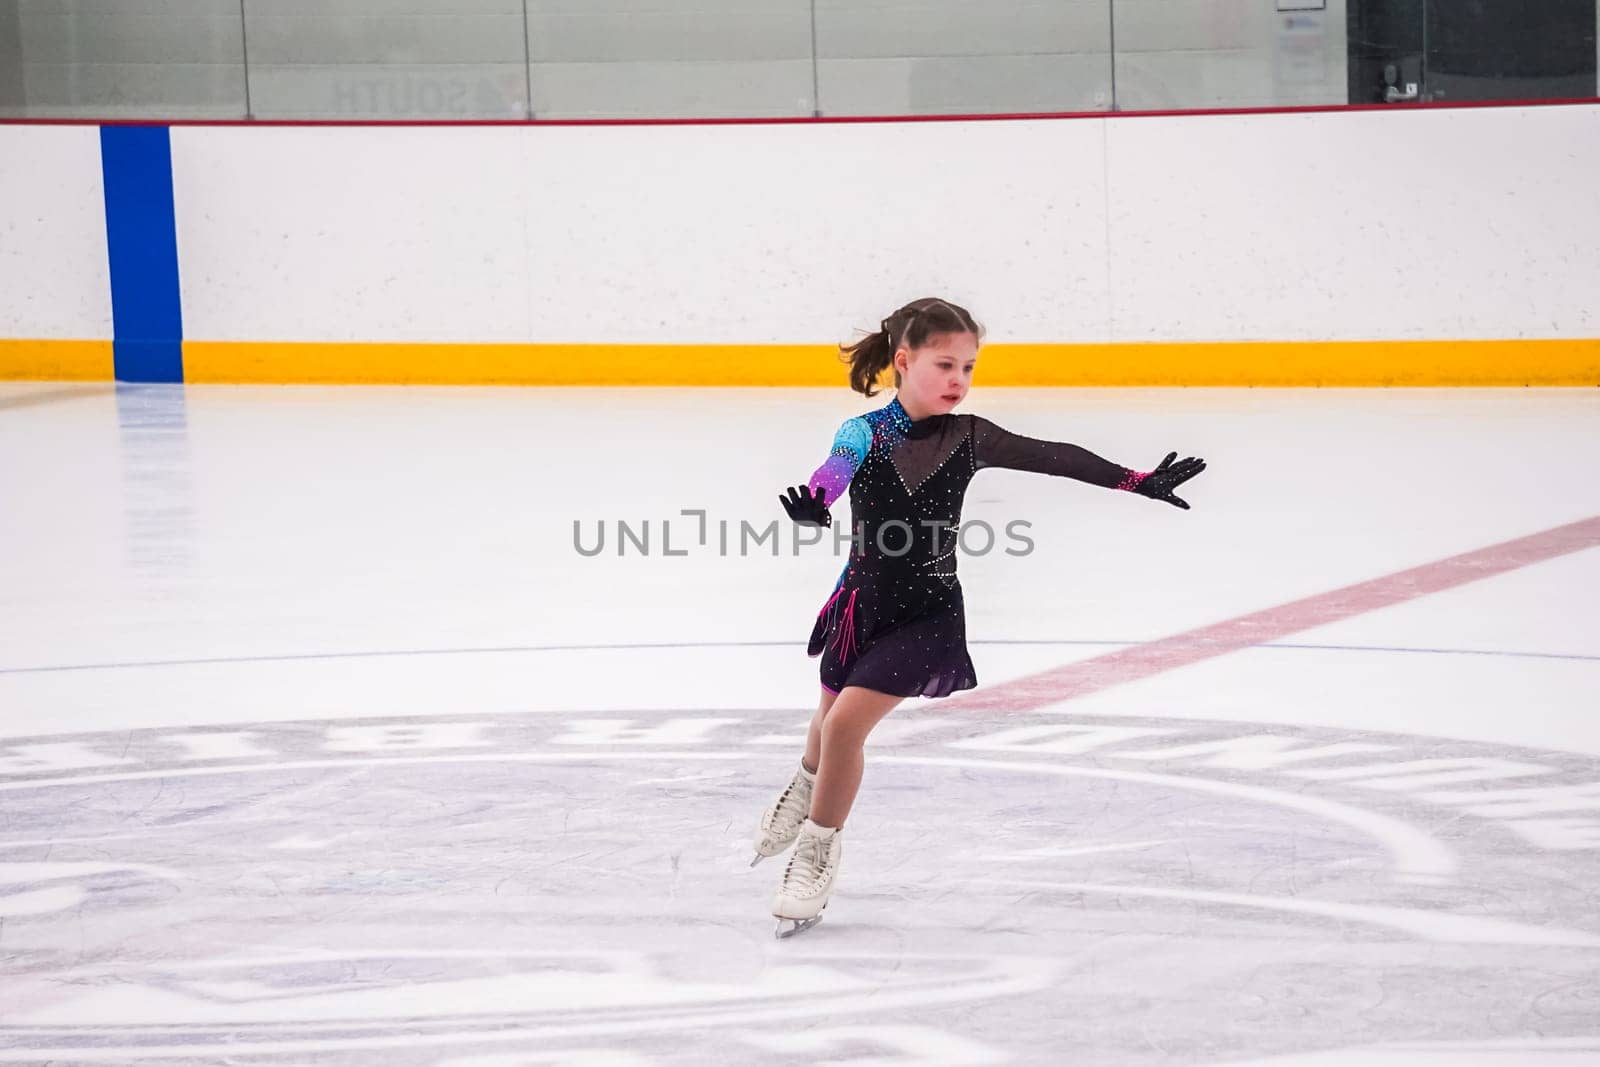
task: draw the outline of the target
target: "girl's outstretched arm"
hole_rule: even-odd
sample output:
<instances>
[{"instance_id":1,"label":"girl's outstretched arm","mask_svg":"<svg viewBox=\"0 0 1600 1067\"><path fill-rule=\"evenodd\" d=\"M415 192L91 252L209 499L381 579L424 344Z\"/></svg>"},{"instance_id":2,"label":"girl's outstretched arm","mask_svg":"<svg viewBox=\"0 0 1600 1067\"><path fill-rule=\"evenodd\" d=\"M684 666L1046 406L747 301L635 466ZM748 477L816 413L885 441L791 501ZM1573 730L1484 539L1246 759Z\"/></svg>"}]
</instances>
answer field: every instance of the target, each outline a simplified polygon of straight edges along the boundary
<instances>
[{"instance_id":1,"label":"girl's outstretched arm","mask_svg":"<svg viewBox=\"0 0 1600 1067\"><path fill-rule=\"evenodd\" d=\"M1205 461L1192 457L1176 462L1176 453L1170 454L1154 471L1142 472L1116 464L1074 444L1039 440L1009 432L981 416L972 416L974 423L974 452L979 469L990 466L1062 476L1108 488L1134 492L1187 509L1189 505L1171 494L1173 489L1205 469Z\"/></svg>"},{"instance_id":2,"label":"girl's outstretched arm","mask_svg":"<svg viewBox=\"0 0 1600 1067\"><path fill-rule=\"evenodd\" d=\"M866 456L871 443L871 429L864 419L857 417L846 421L836 433L827 459L813 473L805 487L790 487L787 497L779 495L780 502L791 519L802 524L831 526L831 515L826 505L838 500Z\"/></svg>"},{"instance_id":3,"label":"girl's outstretched arm","mask_svg":"<svg viewBox=\"0 0 1600 1067\"><path fill-rule=\"evenodd\" d=\"M844 422L836 433L827 458L813 473L808 483L813 492L825 488L827 501L832 502L839 500L856 471L864 460L871 445L872 431L864 418L856 417Z\"/></svg>"}]
</instances>

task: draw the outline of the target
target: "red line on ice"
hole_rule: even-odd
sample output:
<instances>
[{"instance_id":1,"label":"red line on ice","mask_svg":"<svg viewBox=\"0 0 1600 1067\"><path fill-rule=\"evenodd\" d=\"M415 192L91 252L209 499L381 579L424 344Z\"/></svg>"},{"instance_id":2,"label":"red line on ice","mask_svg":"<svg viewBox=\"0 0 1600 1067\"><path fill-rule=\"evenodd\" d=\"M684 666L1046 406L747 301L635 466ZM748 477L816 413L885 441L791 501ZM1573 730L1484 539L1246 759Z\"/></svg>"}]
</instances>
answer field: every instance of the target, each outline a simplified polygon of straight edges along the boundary
<instances>
[{"instance_id":1,"label":"red line on ice","mask_svg":"<svg viewBox=\"0 0 1600 1067\"><path fill-rule=\"evenodd\" d=\"M1032 710L1262 644L1300 632L1600 545L1600 515L1580 521L1146 643L1055 668L942 701L939 710Z\"/></svg>"}]
</instances>

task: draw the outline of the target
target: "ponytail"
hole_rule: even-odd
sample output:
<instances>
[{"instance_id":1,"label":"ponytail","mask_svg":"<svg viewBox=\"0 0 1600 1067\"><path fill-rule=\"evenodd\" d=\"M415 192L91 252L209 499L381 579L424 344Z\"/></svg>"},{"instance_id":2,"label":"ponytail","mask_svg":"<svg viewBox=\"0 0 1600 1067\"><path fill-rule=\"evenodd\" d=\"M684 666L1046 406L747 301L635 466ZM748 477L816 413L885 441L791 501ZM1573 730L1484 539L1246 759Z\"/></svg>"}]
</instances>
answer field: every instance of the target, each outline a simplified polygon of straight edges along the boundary
<instances>
[{"instance_id":1,"label":"ponytail","mask_svg":"<svg viewBox=\"0 0 1600 1067\"><path fill-rule=\"evenodd\" d=\"M850 364L849 381L852 389L870 397L877 393L873 387L881 373L892 365L894 355L899 348L917 349L937 334L970 332L981 341L984 332L966 309L936 298L923 298L907 304L882 321L878 332L866 335L852 345L840 345L841 361ZM901 386L898 368L895 372L895 387Z\"/></svg>"},{"instance_id":2,"label":"ponytail","mask_svg":"<svg viewBox=\"0 0 1600 1067\"><path fill-rule=\"evenodd\" d=\"M891 365L894 351L888 319L878 332L866 336L852 345L841 345L841 360L850 363L849 381L851 389L870 397L877 391L872 387L883 371ZM896 385L900 384L896 372Z\"/></svg>"}]
</instances>

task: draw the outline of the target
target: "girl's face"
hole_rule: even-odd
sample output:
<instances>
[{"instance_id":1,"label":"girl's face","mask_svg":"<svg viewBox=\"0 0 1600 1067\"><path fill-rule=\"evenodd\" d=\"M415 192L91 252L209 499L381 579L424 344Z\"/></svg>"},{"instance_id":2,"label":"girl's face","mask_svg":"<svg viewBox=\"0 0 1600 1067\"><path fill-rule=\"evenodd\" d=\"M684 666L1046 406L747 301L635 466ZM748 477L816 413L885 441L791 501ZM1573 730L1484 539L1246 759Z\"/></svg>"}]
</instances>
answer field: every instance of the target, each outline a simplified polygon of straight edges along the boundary
<instances>
[{"instance_id":1,"label":"girl's face","mask_svg":"<svg viewBox=\"0 0 1600 1067\"><path fill-rule=\"evenodd\" d=\"M894 366L899 371L901 382L898 390L903 402L910 399L914 408L932 414L943 414L952 411L965 397L970 388L978 350L978 340L971 332L936 334L914 351L901 347L894 355Z\"/></svg>"}]
</instances>

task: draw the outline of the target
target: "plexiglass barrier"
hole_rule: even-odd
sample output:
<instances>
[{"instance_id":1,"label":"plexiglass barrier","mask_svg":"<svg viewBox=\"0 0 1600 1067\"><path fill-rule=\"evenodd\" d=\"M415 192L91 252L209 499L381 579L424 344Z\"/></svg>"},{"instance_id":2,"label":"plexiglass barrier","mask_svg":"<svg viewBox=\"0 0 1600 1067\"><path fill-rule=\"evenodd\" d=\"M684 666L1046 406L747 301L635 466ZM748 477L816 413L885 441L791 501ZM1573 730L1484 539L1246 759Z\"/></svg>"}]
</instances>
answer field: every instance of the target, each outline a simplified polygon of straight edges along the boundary
<instances>
[{"instance_id":1,"label":"plexiglass barrier","mask_svg":"<svg viewBox=\"0 0 1600 1067\"><path fill-rule=\"evenodd\" d=\"M1533 8L1503 0L506 0L0 0L0 117L362 120L717 118L1095 112L1385 104L1402 107L1437 101L1583 99L1596 97L1597 0L1544 0Z\"/></svg>"}]
</instances>

